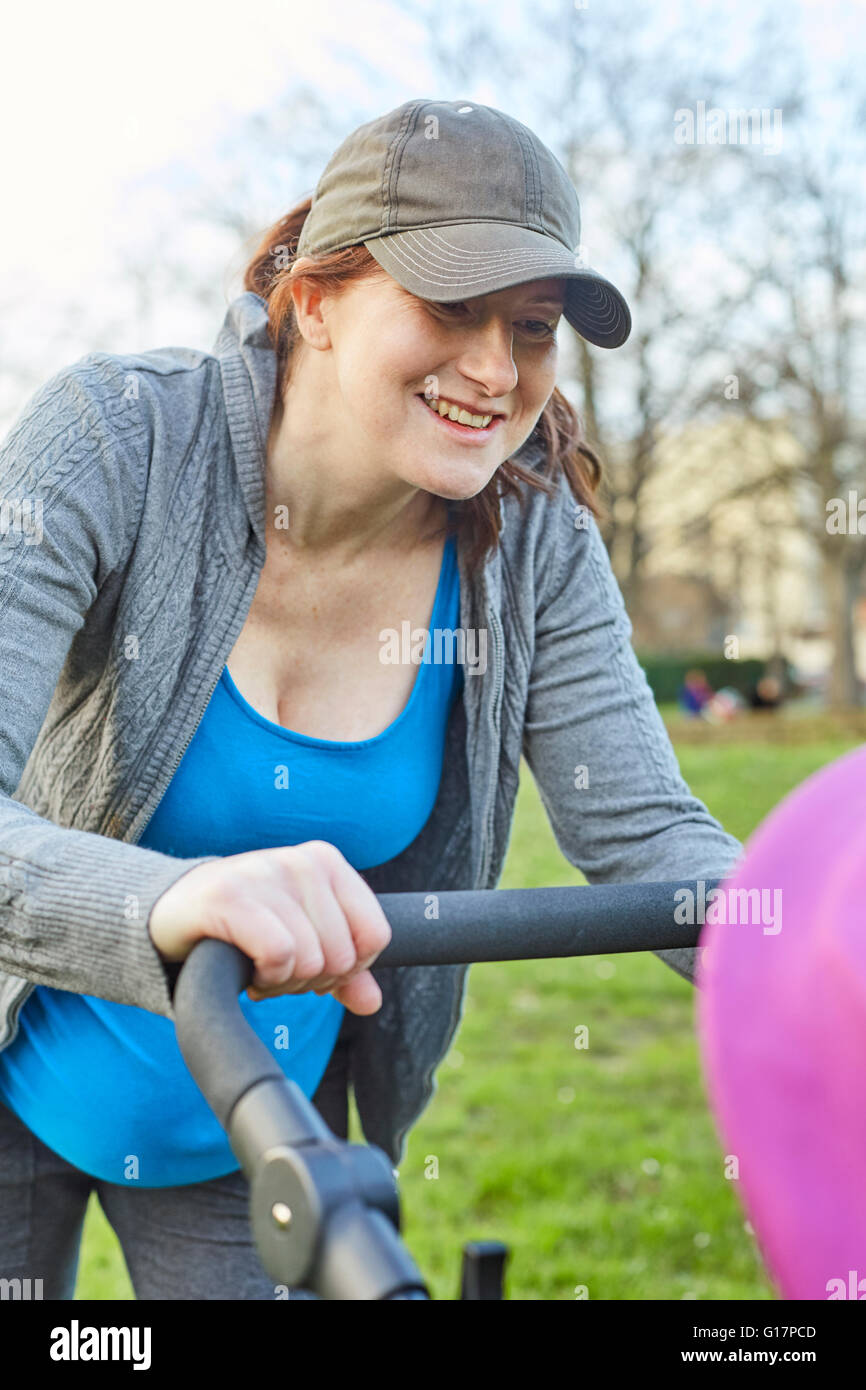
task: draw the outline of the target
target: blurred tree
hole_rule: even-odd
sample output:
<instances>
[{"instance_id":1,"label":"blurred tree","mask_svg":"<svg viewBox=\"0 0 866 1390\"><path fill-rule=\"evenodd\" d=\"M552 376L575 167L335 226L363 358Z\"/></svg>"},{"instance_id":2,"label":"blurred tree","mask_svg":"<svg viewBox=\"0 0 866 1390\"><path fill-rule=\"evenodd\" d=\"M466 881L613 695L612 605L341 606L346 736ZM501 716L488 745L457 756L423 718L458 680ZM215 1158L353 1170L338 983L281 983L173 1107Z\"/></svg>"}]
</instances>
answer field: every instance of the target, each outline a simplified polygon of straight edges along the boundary
<instances>
[{"instance_id":1,"label":"blurred tree","mask_svg":"<svg viewBox=\"0 0 866 1390\"><path fill-rule=\"evenodd\" d=\"M773 195L767 209L768 254L765 276L778 292L784 319L768 344L768 357L774 362L791 426L802 444L805 461L803 472L812 486L802 492L801 521L821 554L827 620L833 651L829 688L830 704L841 707L858 702L854 641L854 608L866 568L866 514L858 514L858 502L866 503L866 326L866 189L862 180L866 152L863 81L859 71L839 81L835 95L840 114L832 141L823 141L810 111L786 130L786 159L772 170ZM842 510L847 524L832 524Z\"/></svg>"},{"instance_id":2,"label":"blurred tree","mask_svg":"<svg viewBox=\"0 0 866 1390\"><path fill-rule=\"evenodd\" d=\"M534 9L531 24L488 23L478 43L479 10L455 0L417 1L414 11L430 23L430 50L451 89L507 110L534 128L559 155L579 193L585 231L584 259L622 289L632 309L633 331L625 347L611 354L574 335L560 379L579 394L587 432L604 454L610 518L604 532L627 604L634 604L651 555L671 540L670 524L661 535L647 504L670 457L660 445L688 423L749 425L752 464L746 476L734 466L720 482L719 457L695 444L692 486L675 499L683 537L705 538L694 546L694 574L709 578L715 523L731 505L752 498L753 533L740 555L751 555L760 575L767 642L774 648L783 639L770 570L786 561L780 535L761 528L798 525L818 549L833 654L830 690L833 704L856 701L852 613L864 563L864 538L827 533L825 502L866 479L862 458L864 411L856 389L863 379L864 251L863 127L866 95L861 73L854 69L836 91L838 111L829 114L790 15L765 5L745 18L724 5L704 5L671 27L636 0L604 11L562 0ZM701 104L730 118L722 142L677 143L676 114ZM745 54L724 68L711 39L733 23L741 30ZM772 496L784 521L762 522L761 499ZM790 431L802 445L802 463L792 463L785 441Z\"/></svg>"}]
</instances>

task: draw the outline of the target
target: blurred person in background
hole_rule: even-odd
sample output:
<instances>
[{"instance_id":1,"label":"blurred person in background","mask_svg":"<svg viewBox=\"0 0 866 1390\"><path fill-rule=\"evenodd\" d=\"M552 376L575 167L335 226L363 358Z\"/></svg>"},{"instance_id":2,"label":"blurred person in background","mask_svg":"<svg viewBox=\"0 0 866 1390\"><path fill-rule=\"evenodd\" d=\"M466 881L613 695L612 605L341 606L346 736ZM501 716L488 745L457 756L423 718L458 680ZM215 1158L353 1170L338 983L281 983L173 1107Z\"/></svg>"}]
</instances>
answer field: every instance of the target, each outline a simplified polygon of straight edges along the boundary
<instances>
[{"instance_id":1,"label":"blurred person in background","mask_svg":"<svg viewBox=\"0 0 866 1390\"><path fill-rule=\"evenodd\" d=\"M699 718L712 699L714 692L703 670L694 668L686 672L678 693L678 705L686 714Z\"/></svg>"}]
</instances>

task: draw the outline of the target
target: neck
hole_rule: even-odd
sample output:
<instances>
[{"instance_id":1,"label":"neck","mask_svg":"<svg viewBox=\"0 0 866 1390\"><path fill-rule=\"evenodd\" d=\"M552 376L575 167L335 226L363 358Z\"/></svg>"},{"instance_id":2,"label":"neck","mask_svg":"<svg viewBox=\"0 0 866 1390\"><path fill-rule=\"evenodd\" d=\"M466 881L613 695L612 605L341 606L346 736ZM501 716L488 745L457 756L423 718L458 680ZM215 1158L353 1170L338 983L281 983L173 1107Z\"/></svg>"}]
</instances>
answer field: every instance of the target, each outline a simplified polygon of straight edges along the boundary
<instances>
[{"instance_id":1,"label":"neck","mask_svg":"<svg viewBox=\"0 0 866 1390\"><path fill-rule=\"evenodd\" d=\"M376 552L408 552L431 541L447 519L447 500L396 478L367 473L342 450L339 459L328 429L329 419L316 404L320 393L296 385L283 401L278 400L273 411L267 444L266 509L269 542L272 535L281 551L330 562L347 564ZM275 529L274 517L286 515L288 520Z\"/></svg>"}]
</instances>

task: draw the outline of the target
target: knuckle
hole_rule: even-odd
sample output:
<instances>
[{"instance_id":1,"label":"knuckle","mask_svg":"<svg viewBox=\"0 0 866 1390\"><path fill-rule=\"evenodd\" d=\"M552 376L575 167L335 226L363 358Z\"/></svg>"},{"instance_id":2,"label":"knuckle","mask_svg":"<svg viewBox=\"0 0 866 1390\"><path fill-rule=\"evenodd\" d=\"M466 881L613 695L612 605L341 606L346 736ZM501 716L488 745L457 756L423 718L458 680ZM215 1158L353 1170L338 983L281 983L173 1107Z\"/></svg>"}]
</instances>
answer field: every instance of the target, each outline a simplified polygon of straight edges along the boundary
<instances>
[{"instance_id":1,"label":"knuckle","mask_svg":"<svg viewBox=\"0 0 866 1390\"><path fill-rule=\"evenodd\" d=\"M302 913L306 922L306 904L315 899L322 882L321 870L315 862L303 856L299 856L289 865L284 890L289 898L293 900L296 909Z\"/></svg>"},{"instance_id":2,"label":"knuckle","mask_svg":"<svg viewBox=\"0 0 866 1390\"><path fill-rule=\"evenodd\" d=\"M246 884L237 877L226 876L220 881L215 880L209 894L209 904L211 908L219 912L222 917L228 915L232 917L245 911L249 906L249 898Z\"/></svg>"},{"instance_id":3,"label":"knuckle","mask_svg":"<svg viewBox=\"0 0 866 1390\"><path fill-rule=\"evenodd\" d=\"M392 928L385 917L380 921L373 922L362 932L362 947L364 954L379 953L390 943L392 936Z\"/></svg>"},{"instance_id":4,"label":"knuckle","mask_svg":"<svg viewBox=\"0 0 866 1390\"><path fill-rule=\"evenodd\" d=\"M288 937L284 948L273 942L266 944L263 949L256 949L255 953L258 968L261 974L268 977L287 978L290 972L297 969L295 961L295 950L293 941Z\"/></svg>"},{"instance_id":5,"label":"knuckle","mask_svg":"<svg viewBox=\"0 0 866 1390\"><path fill-rule=\"evenodd\" d=\"M392 934L391 926L375 892L368 885L364 885L368 888L370 909L365 928L367 936L371 943L381 941L381 949L390 942Z\"/></svg>"},{"instance_id":6,"label":"knuckle","mask_svg":"<svg viewBox=\"0 0 866 1390\"><path fill-rule=\"evenodd\" d=\"M337 847L333 843L320 839L307 841L302 848L306 848L313 852L317 857L325 861L342 862L344 857Z\"/></svg>"},{"instance_id":7,"label":"knuckle","mask_svg":"<svg viewBox=\"0 0 866 1390\"><path fill-rule=\"evenodd\" d=\"M295 968L295 973L304 978L314 978L325 970L325 959L319 942L316 938L314 941L306 943L298 952Z\"/></svg>"},{"instance_id":8,"label":"knuckle","mask_svg":"<svg viewBox=\"0 0 866 1390\"><path fill-rule=\"evenodd\" d=\"M345 975L356 966L358 958L353 947L341 946L334 949L328 953L327 964L330 973L337 977Z\"/></svg>"},{"instance_id":9,"label":"knuckle","mask_svg":"<svg viewBox=\"0 0 866 1390\"><path fill-rule=\"evenodd\" d=\"M292 847L293 853L289 863L294 882L301 885L321 882L323 877L323 865L316 851L310 852L307 845Z\"/></svg>"}]
</instances>

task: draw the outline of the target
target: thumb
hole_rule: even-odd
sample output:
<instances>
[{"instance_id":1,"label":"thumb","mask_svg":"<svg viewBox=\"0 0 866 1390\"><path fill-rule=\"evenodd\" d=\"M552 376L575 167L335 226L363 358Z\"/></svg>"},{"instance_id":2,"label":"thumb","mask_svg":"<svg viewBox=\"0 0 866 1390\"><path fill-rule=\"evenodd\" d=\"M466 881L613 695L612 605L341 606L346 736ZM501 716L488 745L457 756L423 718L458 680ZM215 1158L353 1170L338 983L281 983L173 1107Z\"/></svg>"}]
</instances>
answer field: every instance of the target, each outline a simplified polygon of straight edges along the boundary
<instances>
[{"instance_id":1,"label":"thumb","mask_svg":"<svg viewBox=\"0 0 866 1390\"><path fill-rule=\"evenodd\" d=\"M358 974L342 985L332 990L333 996L350 1011L358 1015L367 1016L378 1011L383 1002L380 988L370 970L366 970Z\"/></svg>"}]
</instances>

